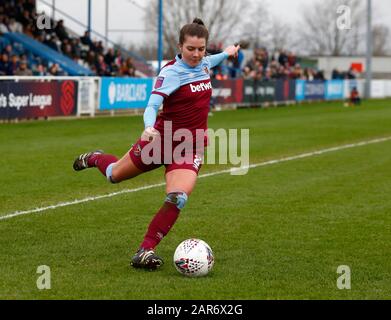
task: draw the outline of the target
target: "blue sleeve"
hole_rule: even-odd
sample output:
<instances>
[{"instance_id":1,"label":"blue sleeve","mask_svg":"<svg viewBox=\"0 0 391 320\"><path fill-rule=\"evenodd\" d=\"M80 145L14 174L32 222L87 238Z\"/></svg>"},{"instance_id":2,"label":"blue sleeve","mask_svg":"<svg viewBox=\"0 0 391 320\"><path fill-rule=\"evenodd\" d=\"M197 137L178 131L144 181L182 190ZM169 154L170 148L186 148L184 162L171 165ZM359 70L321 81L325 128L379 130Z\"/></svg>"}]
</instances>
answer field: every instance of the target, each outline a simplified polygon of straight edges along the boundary
<instances>
[{"instance_id":1,"label":"blue sleeve","mask_svg":"<svg viewBox=\"0 0 391 320\"><path fill-rule=\"evenodd\" d=\"M164 99L163 96L156 94L151 94L150 98L149 99L148 104L143 115L145 128L154 126L159 108L161 104L162 104Z\"/></svg>"},{"instance_id":2,"label":"blue sleeve","mask_svg":"<svg viewBox=\"0 0 391 320\"><path fill-rule=\"evenodd\" d=\"M221 53L209 56L206 57L208 61L209 67L209 69L211 69L220 64L224 59L228 58L229 55L227 53L223 52Z\"/></svg>"},{"instance_id":3,"label":"blue sleeve","mask_svg":"<svg viewBox=\"0 0 391 320\"><path fill-rule=\"evenodd\" d=\"M180 81L179 77L177 73L173 68L174 67L169 67L167 68L163 68L156 79L152 93L153 94L160 95L164 97L164 98L167 97L172 93L177 90L180 86Z\"/></svg>"}]
</instances>

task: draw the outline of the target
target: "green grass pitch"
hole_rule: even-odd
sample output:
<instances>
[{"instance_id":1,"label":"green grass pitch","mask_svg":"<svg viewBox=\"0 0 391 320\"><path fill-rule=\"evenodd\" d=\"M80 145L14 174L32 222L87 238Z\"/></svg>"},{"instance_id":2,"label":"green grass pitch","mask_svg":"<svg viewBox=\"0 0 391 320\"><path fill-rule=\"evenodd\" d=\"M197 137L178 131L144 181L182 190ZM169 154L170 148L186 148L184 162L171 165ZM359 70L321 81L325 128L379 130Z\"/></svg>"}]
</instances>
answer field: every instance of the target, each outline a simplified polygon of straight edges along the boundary
<instances>
[{"instance_id":1,"label":"green grass pitch","mask_svg":"<svg viewBox=\"0 0 391 320\"><path fill-rule=\"evenodd\" d=\"M233 176L227 173L199 179L194 192L169 235L161 242L157 251L166 263L157 273L129 268L129 259L139 244L153 215L161 205L165 195L163 186L145 190L0 220L0 299L277 299L391 299L391 140L387 140L251 169L244 176ZM12 124L0 124L0 218L16 212L158 183L165 181L162 168L117 185L108 184L97 170L72 171L72 162L77 154L98 148L121 157L142 132L142 118L138 116L51 121L35 121ZM250 128L250 160L252 164L384 137L391 137L391 101L374 99L354 108L344 108L341 102L306 104L277 108L240 110L216 112L208 121L211 128ZM191 237L202 238L212 246L216 261L213 271L204 278L185 278L174 269L172 258L175 248L181 241ZM36 283L39 276L36 268L45 264L51 269L51 290L38 290ZM337 286L337 267L345 264L351 269L351 289L340 290ZM204 165L200 174L227 169L230 165Z\"/></svg>"}]
</instances>

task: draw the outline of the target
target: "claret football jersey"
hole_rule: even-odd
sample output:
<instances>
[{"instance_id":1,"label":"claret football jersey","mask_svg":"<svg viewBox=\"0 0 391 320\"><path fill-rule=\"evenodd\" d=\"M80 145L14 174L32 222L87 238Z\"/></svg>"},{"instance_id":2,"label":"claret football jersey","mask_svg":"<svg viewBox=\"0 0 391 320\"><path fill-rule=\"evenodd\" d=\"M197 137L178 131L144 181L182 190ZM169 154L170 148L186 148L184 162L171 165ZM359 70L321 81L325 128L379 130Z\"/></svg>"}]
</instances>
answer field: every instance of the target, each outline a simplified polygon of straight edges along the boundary
<instances>
[{"instance_id":1,"label":"claret football jersey","mask_svg":"<svg viewBox=\"0 0 391 320\"><path fill-rule=\"evenodd\" d=\"M194 137L197 129L207 130L207 122L209 110L210 100L212 93L212 86L210 78L209 70L217 65L229 55L225 53L204 57L198 66L194 67L190 67L181 59L181 55L177 55L175 59L166 64L161 70L155 82L152 94L157 94L164 97L163 106L163 110L158 116L154 126L160 133L164 135L164 121L172 121L172 131L174 132L179 129L185 128L191 131Z\"/></svg>"}]
</instances>

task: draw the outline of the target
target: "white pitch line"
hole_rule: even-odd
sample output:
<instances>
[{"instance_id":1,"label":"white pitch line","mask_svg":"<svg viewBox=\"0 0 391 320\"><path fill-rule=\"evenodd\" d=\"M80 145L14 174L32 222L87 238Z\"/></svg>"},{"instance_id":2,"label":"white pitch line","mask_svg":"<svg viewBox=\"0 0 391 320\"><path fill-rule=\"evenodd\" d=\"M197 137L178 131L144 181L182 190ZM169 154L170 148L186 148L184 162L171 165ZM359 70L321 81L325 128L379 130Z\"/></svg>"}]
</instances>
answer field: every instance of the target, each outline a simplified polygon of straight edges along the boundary
<instances>
[{"instance_id":1,"label":"white pitch line","mask_svg":"<svg viewBox=\"0 0 391 320\"><path fill-rule=\"evenodd\" d=\"M0 217L0 220L6 220L18 216L41 212L48 210L97 200L105 198L110 198L118 195L146 190L165 185L164 181L163 183L154 184L132 189L125 189L120 191L102 195L89 197L82 199L66 202L62 202L54 205L22 211L17 211ZM329 148L287 157L249 165L248 168L254 168L300 159L331 152L351 148L383 142L391 140L391 136L387 137L370 140L344 145ZM218 171L200 175L199 178L203 178L232 172L232 170L237 168L231 168L224 170Z\"/></svg>"}]
</instances>

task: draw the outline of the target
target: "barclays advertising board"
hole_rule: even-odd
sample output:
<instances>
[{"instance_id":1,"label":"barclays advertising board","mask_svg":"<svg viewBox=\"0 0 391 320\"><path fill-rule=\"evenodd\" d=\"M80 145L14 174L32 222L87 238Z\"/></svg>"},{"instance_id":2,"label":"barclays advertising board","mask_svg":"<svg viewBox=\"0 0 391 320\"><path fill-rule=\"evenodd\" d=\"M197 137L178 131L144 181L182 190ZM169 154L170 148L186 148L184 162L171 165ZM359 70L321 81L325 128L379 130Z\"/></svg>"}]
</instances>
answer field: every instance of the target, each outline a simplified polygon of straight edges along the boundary
<instances>
[{"instance_id":1,"label":"barclays advertising board","mask_svg":"<svg viewBox=\"0 0 391 320\"><path fill-rule=\"evenodd\" d=\"M344 97L344 81L342 80L330 80L326 81L326 87L325 98L328 100L339 99L343 99Z\"/></svg>"},{"instance_id":2,"label":"barclays advertising board","mask_svg":"<svg viewBox=\"0 0 391 320\"><path fill-rule=\"evenodd\" d=\"M321 80L315 80L311 81L306 81L305 84L305 88L304 92L305 100L323 100L325 97L325 81Z\"/></svg>"},{"instance_id":3,"label":"barclays advertising board","mask_svg":"<svg viewBox=\"0 0 391 320\"><path fill-rule=\"evenodd\" d=\"M153 80L152 78L114 78L104 77L101 81L101 93L99 110L123 109L142 108L146 107L152 90Z\"/></svg>"},{"instance_id":4,"label":"barclays advertising board","mask_svg":"<svg viewBox=\"0 0 391 320\"><path fill-rule=\"evenodd\" d=\"M306 81L304 80L296 80L296 86L295 97L297 101L301 101L304 100L305 96L305 87Z\"/></svg>"}]
</instances>

